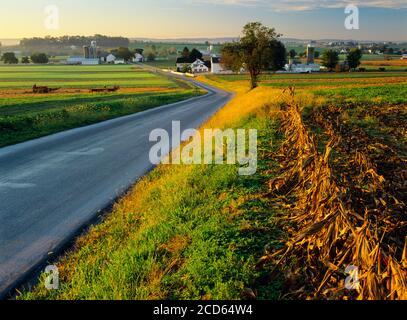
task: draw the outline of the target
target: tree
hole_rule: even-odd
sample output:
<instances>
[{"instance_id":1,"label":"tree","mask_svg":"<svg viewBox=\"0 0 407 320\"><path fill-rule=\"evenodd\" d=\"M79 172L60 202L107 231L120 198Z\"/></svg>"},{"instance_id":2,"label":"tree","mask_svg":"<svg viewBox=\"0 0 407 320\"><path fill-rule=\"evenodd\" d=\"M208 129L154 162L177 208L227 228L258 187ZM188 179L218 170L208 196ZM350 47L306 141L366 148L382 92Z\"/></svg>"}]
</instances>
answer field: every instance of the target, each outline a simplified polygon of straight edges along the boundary
<instances>
[{"instance_id":1,"label":"tree","mask_svg":"<svg viewBox=\"0 0 407 320\"><path fill-rule=\"evenodd\" d=\"M297 54L296 50L292 49L291 49L288 54L290 58L294 59L297 55Z\"/></svg>"},{"instance_id":2,"label":"tree","mask_svg":"<svg viewBox=\"0 0 407 320\"><path fill-rule=\"evenodd\" d=\"M361 50L357 48L354 48L350 50L347 56L347 60L349 67L349 68L354 70L360 65L362 57L362 52Z\"/></svg>"},{"instance_id":3,"label":"tree","mask_svg":"<svg viewBox=\"0 0 407 320\"><path fill-rule=\"evenodd\" d=\"M156 56L155 52L151 50L151 51L146 52L147 60L150 61L155 61L156 57Z\"/></svg>"},{"instance_id":4,"label":"tree","mask_svg":"<svg viewBox=\"0 0 407 320\"><path fill-rule=\"evenodd\" d=\"M286 62L286 49L283 43L279 41L272 41L271 44L270 59L268 67L268 70L273 71L277 71L283 69L284 66Z\"/></svg>"},{"instance_id":5,"label":"tree","mask_svg":"<svg viewBox=\"0 0 407 320\"><path fill-rule=\"evenodd\" d=\"M334 50L330 49L325 51L324 51L322 55L322 64L331 71L334 70L339 61L339 53Z\"/></svg>"},{"instance_id":6,"label":"tree","mask_svg":"<svg viewBox=\"0 0 407 320\"><path fill-rule=\"evenodd\" d=\"M200 51L195 48L190 52L189 57L190 60L195 62L198 59L202 60L203 56L203 55Z\"/></svg>"},{"instance_id":7,"label":"tree","mask_svg":"<svg viewBox=\"0 0 407 320\"><path fill-rule=\"evenodd\" d=\"M1 62L2 61L6 64L18 64L18 60L15 55L14 52L5 52L1 58Z\"/></svg>"},{"instance_id":8,"label":"tree","mask_svg":"<svg viewBox=\"0 0 407 320\"><path fill-rule=\"evenodd\" d=\"M48 56L44 53L35 53L30 57L32 62L38 64L45 64L49 62L49 60Z\"/></svg>"},{"instance_id":9,"label":"tree","mask_svg":"<svg viewBox=\"0 0 407 320\"><path fill-rule=\"evenodd\" d=\"M129 50L129 48L125 47L120 47L117 49L115 49L110 52L117 57L117 58L122 59L127 62L127 61L131 60L134 56L134 53Z\"/></svg>"},{"instance_id":10,"label":"tree","mask_svg":"<svg viewBox=\"0 0 407 320\"><path fill-rule=\"evenodd\" d=\"M22 56L21 63L25 64L29 64L30 62L30 58L28 56L24 56L23 58Z\"/></svg>"},{"instance_id":11,"label":"tree","mask_svg":"<svg viewBox=\"0 0 407 320\"><path fill-rule=\"evenodd\" d=\"M225 67L235 70L239 69L243 67L249 72L251 80L251 89L257 88L258 83L258 78L261 73L266 70L278 70L285 64L286 58L286 53L284 45L278 40L281 35L277 34L274 28L269 28L263 25L259 22L253 22L245 25L243 29L243 35L238 42L227 44L222 47L222 62Z\"/></svg>"},{"instance_id":12,"label":"tree","mask_svg":"<svg viewBox=\"0 0 407 320\"><path fill-rule=\"evenodd\" d=\"M144 49L140 48L136 48L135 50L134 48L134 53L137 54L143 55Z\"/></svg>"},{"instance_id":13,"label":"tree","mask_svg":"<svg viewBox=\"0 0 407 320\"><path fill-rule=\"evenodd\" d=\"M182 52L182 57L187 58L189 58L190 54L190 52L188 48L186 47L185 46Z\"/></svg>"},{"instance_id":14,"label":"tree","mask_svg":"<svg viewBox=\"0 0 407 320\"><path fill-rule=\"evenodd\" d=\"M320 52L319 51L315 51L314 54L314 58L317 59L320 57Z\"/></svg>"}]
</instances>

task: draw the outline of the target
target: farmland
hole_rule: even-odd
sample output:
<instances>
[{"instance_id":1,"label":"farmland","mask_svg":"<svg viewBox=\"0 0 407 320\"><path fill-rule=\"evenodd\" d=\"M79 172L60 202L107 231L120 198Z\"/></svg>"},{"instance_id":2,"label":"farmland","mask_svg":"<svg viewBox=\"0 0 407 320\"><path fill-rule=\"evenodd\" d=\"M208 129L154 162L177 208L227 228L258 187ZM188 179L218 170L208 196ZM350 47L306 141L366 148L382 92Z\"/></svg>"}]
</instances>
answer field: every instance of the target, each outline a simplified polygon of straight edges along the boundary
<instances>
[{"instance_id":1,"label":"farmland","mask_svg":"<svg viewBox=\"0 0 407 320\"><path fill-rule=\"evenodd\" d=\"M59 261L62 289L50 293L40 286L20 297L26 299L291 299L369 299L406 298L406 279L403 271L407 264L406 233L406 179L407 78L402 74L374 73L350 74L265 76L257 89L249 91L246 76L202 76L199 80L236 92L236 98L201 128L256 128L259 132L259 161L257 174L248 178L239 176L234 165L160 166L140 182L120 201L102 224L91 228L89 233L78 239L74 249ZM361 282L357 291L344 290L345 270L348 265L358 265ZM286 91L289 85L297 85L297 91ZM171 191L177 185L177 194Z\"/></svg>"},{"instance_id":2,"label":"farmland","mask_svg":"<svg viewBox=\"0 0 407 320\"><path fill-rule=\"evenodd\" d=\"M128 66L99 66L93 67L73 66L0 66L0 131L1 135L0 146L4 146L64 130L81 126L141 111L154 107L186 99L201 93L200 91L185 82L171 79L140 69ZM32 93L33 84L59 89L51 94L36 94ZM115 87L120 87L119 92L103 93L91 93L89 89L94 88Z\"/></svg>"}]
</instances>

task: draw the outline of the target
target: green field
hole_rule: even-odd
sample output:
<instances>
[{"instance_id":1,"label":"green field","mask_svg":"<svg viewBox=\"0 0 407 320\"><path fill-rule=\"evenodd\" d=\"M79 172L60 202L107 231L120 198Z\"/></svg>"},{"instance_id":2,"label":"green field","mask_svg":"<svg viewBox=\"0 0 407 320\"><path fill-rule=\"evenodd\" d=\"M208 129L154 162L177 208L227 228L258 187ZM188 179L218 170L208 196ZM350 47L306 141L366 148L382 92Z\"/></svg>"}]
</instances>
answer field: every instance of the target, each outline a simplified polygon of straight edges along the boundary
<instances>
[{"instance_id":1,"label":"green field","mask_svg":"<svg viewBox=\"0 0 407 320\"><path fill-rule=\"evenodd\" d=\"M183 81L175 80L146 71L128 66L98 66L92 67L70 66L0 66L0 147L24 141L64 130L86 125L182 100L201 94L200 90ZM45 95L33 95L30 89L35 84L61 88L59 92ZM86 89L116 85L126 89L115 93L89 93Z\"/></svg>"},{"instance_id":2,"label":"green field","mask_svg":"<svg viewBox=\"0 0 407 320\"><path fill-rule=\"evenodd\" d=\"M147 65L149 65L157 68L166 69L176 69L176 57L171 57L167 59L169 60L162 60L150 61L144 63Z\"/></svg>"},{"instance_id":3,"label":"green field","mask_svg":"<svg viewBox=\"0 0 407 320\"><path fill-rule=\"evenodd\" d=\"M3 89L22 89L31 88L34 84L54 87L69 88L93 88L116 85L122 87L129 87L133 88L142 87L157 87L176 88L177 86L174 82L158 75L144 71L135 67L125 65L105 66L8 66L2 65L0 68L0 91Z\"/></svg>"}]
</instances>

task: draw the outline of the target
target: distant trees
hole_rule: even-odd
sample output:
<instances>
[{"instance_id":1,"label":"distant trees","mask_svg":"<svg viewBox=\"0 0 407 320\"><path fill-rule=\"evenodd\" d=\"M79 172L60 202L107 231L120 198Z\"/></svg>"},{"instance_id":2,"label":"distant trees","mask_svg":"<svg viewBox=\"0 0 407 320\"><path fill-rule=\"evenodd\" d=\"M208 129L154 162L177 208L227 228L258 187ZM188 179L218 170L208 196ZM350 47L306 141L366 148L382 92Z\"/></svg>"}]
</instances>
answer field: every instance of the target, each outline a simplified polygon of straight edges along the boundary
<instances>
[{"instance_id":1,"label":"distant trees","mask_svg":"<svg viewBox=\"0 0 407 320\"><path fill-rule=\"evenodd\" d=\"M56 47L77 46L82 47L80 46L88 45L92 41L97 41L98 45L102 47L129 47L131 41L127 38L121 37L113 37L98 34L89 37L83 36L70 36L52 37L48 36L44 38L26 38L20 41L20 45L27 49L29 48L34 49L40 47Z\"/></svg>"},{"instance_id":2,"label":"distant trees","mask_svg":"<svg viewBox=\"0 0 407 320\"><path fill-rule=\"evenodd\" d=\"M321 58L322 58L322 65L329 69L329 71L330 71L334 70L339 61L339 53L334 50L331 49L324 51Z\"/></svg>"},{"instance_id":3,"label":"distant trees","mask_svg":"<svg viewBox=\"0 0 407 320\"><path fill-rule=\"evenodd\" d=\"M361 60L363 55L361 50L357 48L355 48L350 50L347 56L347 61L350 69L353 70L354 70L361 64Z\"/></svg>"},{"instance_id":4,"label":"distant trees","mask_svg":"<svg viewBox=\"0 0 407 320\"><path fill-rule=\"evenodd\" d=\"M29 64L30 62L30 58L28 56L24 56L23 58L22 56L21 63L25 64Z\"/></svg>"},{"instance_id":5,"label":"distant trees","mask_svg":"<svg viewBox=\"0 0 407 320\"><path fill-rule=\"evenodd\" d=\"M227 68L237 71L243 67L249 72L251 80L251 89L257 88L258 83L258 77L263 71L270 70L278 70L282 68L286 61L286 50L283 44L278 40L280 35L276 33L274 28L269 28L263 25L259 22L253 22L245 25L243 29L243 35L238 42L235 42L224 45L221 50L222 54L222 64Z\"/></svg>"},{"instance_id":6,"label":"distant trees","mask_svg":"<svg viewBox=\"0 0 407 320\"><path fill-rule=\"evenodd\" d=\"M0 60L4 62L6 64L18 64L18 59L16 57L14 52L7 52L3 54Z\"/></svg>"},{"instance_id":7,"label":"distant trees","mask_svg":"<svg viewBox=\"0 0 407 320\"><path fill-rule=\"evenodd\" d=\"M31 56L30 58L33 63L38 64L45 64L49 62L49 60L48 56L44 53L36 53L32 55Z\"/></svg>"}]
</instances>

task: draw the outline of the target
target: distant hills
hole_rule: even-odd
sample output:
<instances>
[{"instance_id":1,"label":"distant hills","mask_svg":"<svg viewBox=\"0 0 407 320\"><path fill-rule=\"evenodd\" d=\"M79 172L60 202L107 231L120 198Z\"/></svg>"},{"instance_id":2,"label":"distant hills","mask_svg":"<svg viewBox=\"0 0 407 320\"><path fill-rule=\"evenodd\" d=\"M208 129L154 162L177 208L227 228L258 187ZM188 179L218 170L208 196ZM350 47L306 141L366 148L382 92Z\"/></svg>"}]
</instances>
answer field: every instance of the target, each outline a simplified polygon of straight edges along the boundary
<instances>
[{"instance_id":1,"label":"distant hills","mask_svg":"<svg viewBox=\"0 0 407 320\"><path fill-rule=\"evenodd\" d=\"M203 43L208 42L212 44L222 44L228 42L233 42L239 39L236 37L225 37L207 38L203 37L199 38L160 38L134 37L130 37L129 40L134 41L152 42L171 43L182 43L180 44L189 43ZM362 43L382 42L386 42L386 40L380 41L361 40L343 39L309 39L287 38L282 37L282 41L285 43L300 43L305 44L311 41L324 42L349 42L356 41ZM4 46L14 46L19 45L19 42L23 39L0 39L0 43ZM407 41L391 41L394 43L407 43Z\"/></svg>"}]
</instances>

